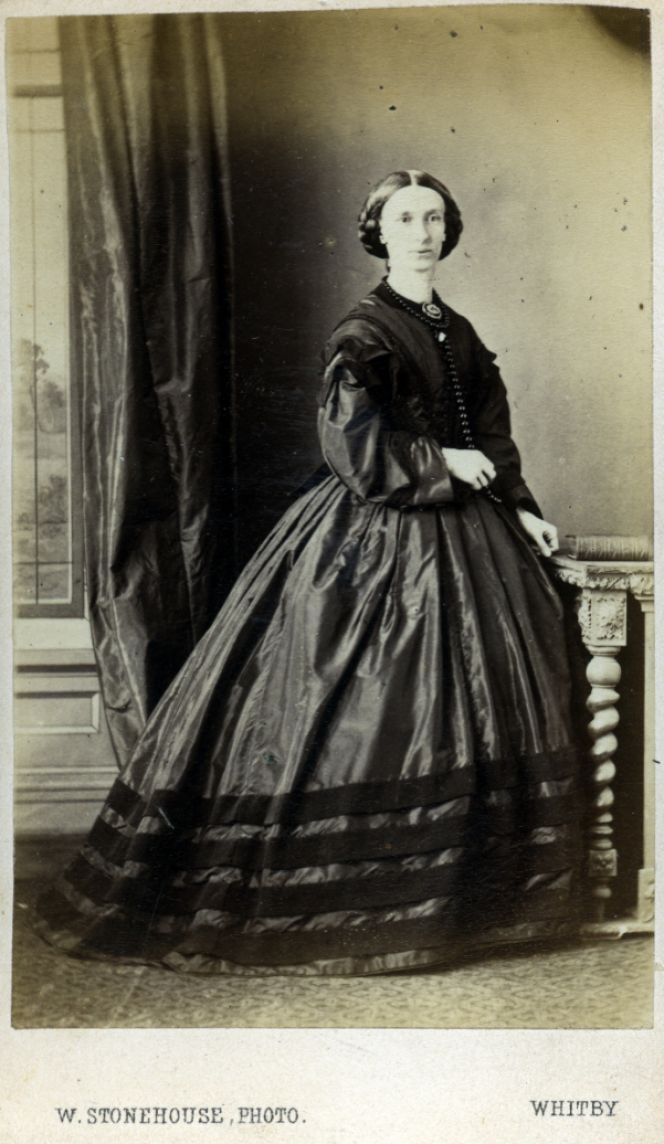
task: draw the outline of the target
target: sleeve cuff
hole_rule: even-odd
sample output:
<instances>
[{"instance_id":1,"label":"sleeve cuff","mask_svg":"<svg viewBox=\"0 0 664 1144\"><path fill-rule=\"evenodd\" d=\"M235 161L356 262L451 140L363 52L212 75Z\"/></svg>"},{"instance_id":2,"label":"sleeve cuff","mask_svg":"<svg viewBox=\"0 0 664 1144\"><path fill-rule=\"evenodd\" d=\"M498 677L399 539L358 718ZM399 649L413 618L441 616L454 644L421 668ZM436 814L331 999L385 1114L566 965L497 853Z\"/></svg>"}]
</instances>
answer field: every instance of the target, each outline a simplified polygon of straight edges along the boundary
<instances>
[{"instance_id":1,"label":"sleeve cuff","mask_svg":"<svg viewBox=\"0 0 664 1144\"><path fill-rule=\"evenodd\" d=\"M506 505L515 511L520 508L531 512L542 520L543 515L535 499L527 486L521 484L509 489L501 492L501 497Z\"/></svg>"}]
</instances>

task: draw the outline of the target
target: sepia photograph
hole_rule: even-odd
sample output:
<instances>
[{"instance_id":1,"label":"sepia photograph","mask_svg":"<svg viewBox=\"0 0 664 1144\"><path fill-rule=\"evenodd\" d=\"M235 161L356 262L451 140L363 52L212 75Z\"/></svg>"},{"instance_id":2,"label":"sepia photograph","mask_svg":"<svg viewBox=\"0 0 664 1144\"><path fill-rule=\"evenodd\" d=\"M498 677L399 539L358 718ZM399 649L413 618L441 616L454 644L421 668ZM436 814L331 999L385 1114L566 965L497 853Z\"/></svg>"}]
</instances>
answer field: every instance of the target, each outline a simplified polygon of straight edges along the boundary
<instances>
[{"instance_id":1,"label":"sepia photograph","mask_svg":"<svg viewBox=\"0 0 664 1144\"><path fill-rule=\"evenodd\" d=\"M309 1025L604 1027L649 1025L652 1011L652 613L649 18L641 11L533 7L66 17L8 21L14 421L14 599L17 613L15 1022L20 1026ZM335 979L321 997L315 978Z\"/></svg>"},{"instance_id":2,"label":"sepia photograph","mask_svg":"<svg viewBox=\"0 0 664 1144\"><path fill-rule=\"evenodd\" d=\"M524 1031L654 1030L655 676L653 433L653 96L651 11L626 4L367 4L205 4L154 11L61 5L5 18L11 424L13 910L10 1020L13 1031L225 1030ZM52 1113L59 1139L90 1140L83 1127L101 1125L119 1141L135 1125L169 1124L173 1141L221 1118L221 1104L187 1108L83 1100L78 1093ZM531 1126L560 1115L614 1122L624 1099L615 1079L601 1091L529 1092ZM222 1121L290 1139L369 1141L369 1132L309 1136L299 1104L240 1105ZM444 1138L414 1126L413 1142Z\"/></svg>"}]
</instances>

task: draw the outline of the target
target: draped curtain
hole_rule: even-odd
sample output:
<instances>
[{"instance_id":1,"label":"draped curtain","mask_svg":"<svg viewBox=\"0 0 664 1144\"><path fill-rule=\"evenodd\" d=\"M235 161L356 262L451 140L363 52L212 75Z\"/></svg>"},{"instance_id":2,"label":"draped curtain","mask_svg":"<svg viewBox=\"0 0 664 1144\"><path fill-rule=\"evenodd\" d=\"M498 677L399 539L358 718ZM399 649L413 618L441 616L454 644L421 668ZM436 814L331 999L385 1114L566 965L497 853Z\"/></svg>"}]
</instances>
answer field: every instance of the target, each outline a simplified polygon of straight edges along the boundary
<instances>
[{"instance_id":1,"label":"draped curtain","mask_svg":"<svg viewBox=\"0 0 664 1144\"><path fill-rule=\"evenodd\" d=\"M60 22L69 183L72 362L81 396L86 581L93 638L111 735L120 763L126 758L149 713L213 617L236 570L233 539L234 410L230 353L230 269L223 77L219 21L205 15L63 18Z\"/></svg>"}]
</instances>

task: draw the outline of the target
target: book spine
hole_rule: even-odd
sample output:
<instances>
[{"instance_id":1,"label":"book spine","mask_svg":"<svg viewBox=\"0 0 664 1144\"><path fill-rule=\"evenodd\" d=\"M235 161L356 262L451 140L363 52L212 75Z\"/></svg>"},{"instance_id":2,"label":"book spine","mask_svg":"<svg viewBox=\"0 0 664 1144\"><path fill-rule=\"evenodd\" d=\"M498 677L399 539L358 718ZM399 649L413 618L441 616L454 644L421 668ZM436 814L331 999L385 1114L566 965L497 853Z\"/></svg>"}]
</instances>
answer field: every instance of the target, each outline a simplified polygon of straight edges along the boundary
<instances>
[{"instance_id":1,"label":"book spine","mask_svg":"<svg viewBox=\"0 0 664 1144\"><path fill-rule=\"evenodd\" d=\"M575 535L565 537L563 548L572 558L579 559L617 560L625 561L636 560L650 560L653 556L653 545L648 536Z\"/></svg>"}]
</instances>

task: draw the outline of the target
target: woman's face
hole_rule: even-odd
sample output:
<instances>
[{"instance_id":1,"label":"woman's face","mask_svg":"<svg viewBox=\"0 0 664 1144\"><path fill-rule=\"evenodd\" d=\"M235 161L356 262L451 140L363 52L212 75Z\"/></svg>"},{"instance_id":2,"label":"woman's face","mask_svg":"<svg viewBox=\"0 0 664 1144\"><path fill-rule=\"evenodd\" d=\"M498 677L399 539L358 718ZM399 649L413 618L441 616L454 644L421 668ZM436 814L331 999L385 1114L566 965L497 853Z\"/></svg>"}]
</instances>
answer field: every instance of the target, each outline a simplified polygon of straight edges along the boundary
<instances>
[{"instance_id":1,"label":"woman's face","mask_svg":"<svg viewBox=\"0 0 664 1144\"><path fill-rule=\"evenodd\" d=\"M444 203L440 195L433 189L419 185L410 185L397 190L384 204L380 218L380 232L382 241L387 249L391 269L414 271L430 270L437 263L445 236Z\"/></svg>"}]
</instances>

